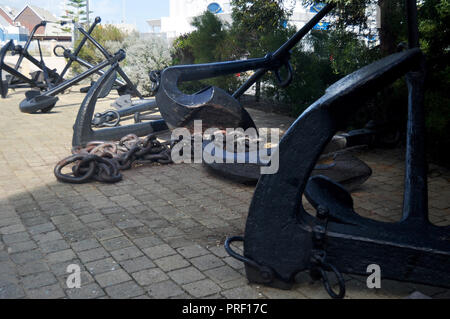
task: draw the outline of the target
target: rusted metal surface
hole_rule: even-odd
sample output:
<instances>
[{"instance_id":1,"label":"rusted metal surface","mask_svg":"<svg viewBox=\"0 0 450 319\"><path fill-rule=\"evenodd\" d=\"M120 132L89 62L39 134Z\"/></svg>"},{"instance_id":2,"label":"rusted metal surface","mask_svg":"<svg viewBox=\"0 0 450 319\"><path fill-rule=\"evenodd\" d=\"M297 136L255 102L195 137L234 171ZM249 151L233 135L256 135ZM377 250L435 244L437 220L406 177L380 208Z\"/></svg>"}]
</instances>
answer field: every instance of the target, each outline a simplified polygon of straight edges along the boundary
<instances>
[{"instance_id":1,"label":"rusted metal surface","mask_svg":"<svg viewBox=\"0 0 450 319\"><path fill-rule=\"evenodd\" d=\"M56 177L59 181L67 183L80 184L95 181L106 183L115 183L122 180L122 175L119 171L131 169L135 164L150 164L154 163L165 164L172 164L171 149L176 142L168 142L162 143L158 141L156 135L150 135L142 139L135 135L129 135L122 138L118 143L108 142L90 142L85 148L77 147L73 147L73 155L59 162L56 166L54 172ZM71 173L63 173L63 169L73 164Z\"/></svg>"}]
</instances>

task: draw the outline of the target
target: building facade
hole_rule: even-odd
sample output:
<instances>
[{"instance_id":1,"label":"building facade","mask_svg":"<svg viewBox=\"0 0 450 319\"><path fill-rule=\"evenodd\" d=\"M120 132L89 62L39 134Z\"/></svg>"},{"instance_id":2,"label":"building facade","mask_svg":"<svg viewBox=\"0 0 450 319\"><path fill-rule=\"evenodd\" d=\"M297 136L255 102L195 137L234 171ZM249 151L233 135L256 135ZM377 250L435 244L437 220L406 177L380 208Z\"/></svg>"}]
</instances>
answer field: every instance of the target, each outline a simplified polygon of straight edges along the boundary
<instances>
[{"instance_id":1,"label":"building facade","mask_svg":"<svg viewBox=\"0 0 450 319\"><path fill-rule=\"evenodd\" d=\"M170 0L170 12L169 17L164 17L160 19L152 20L147 21L151 29L152 33L163 35L170 40L187 33L195 31L191 24L194 17L199 16L207 10L217 15L222 21L230 23L232 22L231 12L232 13L231 1L227 0ZM289 23L297 28L301 28L313 17L316 12L313 7L305 7L298 1L286 1L287 8L292 9L293 13L290 19ZM326 23L321 26L325 27Z\"/></svg>"},{"instance_id":2,"label":"building facade","mask_svg":"<svg viewBox=\"0 0 450 319\"><path fill-rule=\"evenodd\" d=\"M14 23L21 26L25 27L30 33L35 26L43 21L49 22L46 27L42 27L38 29L35 35L35 39L46 40L67 41L71 41L72 37L70 32L63 31L61 27L58 23L58 18L48 11L44 9L34 6L26 5L17 15L14 19Z\"/></svg>"},{"instance_id":3,"label":"building facade","mask_svg":"<svg viewBox=\"0 0 450 319\"><path fill-rule=\"evenodd\" d=\"M28 37L28 30L21 26L15 24L14 20L15 16L18 12L18 10L14 8L7 6L0 6L0 43L2 44L11 40L13 40L17 43L23 42L27 41Z\"/></svg>"}]
</instances>

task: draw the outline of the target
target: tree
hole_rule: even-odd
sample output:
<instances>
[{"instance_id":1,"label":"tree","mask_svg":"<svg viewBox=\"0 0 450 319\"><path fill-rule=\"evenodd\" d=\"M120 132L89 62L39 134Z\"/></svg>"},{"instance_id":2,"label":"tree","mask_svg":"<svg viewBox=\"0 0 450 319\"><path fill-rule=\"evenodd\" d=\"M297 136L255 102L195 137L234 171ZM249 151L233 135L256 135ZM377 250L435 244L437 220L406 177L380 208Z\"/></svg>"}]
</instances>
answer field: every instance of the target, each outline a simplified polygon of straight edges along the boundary
<instances>
[{"instance_id":1,"label":"tree","mask_svg":"<svg viewBox=\"0 0 450 319\"><path fill-rule=\"evenodd\" d=\"M88 23L87 0L66 0L66 8L65 13L61 18L65 20L72 21L76 23L84 24ZM67 32L71 32L73 30L69 27L63 27L62 30Z\"/></svg>"},{"instance_id":2,"label":"tree","mask_svg":"<svg viewBox=\"0 0 450 319\"><path fill-rule=\"evenodd\" d=\"M116 52L120 49L126 50L126 58L121 64L132 82L135 84L140 92L145 95L150 95L151 91L151 83L149 77L150 71L161 70L170 65L171 60L170 51L167 42L162 38L151 36L143 36L136 32L127 35L122 41L107 41L104 46L111 52Z\"/></svg>"},{"instance_id":3,"label":"tree","mask_svg":"<svg viewBox=\"0 0 450 319\"><path fill-rule=\"evenodd\" d=\"M450 94L448 89L450 86L450 53L449 49L450 45L450 0L426 0L419 7L419 20L420 26L421 46L425 53L427 60L427 79L426 81L427 91L425 104L427 113L428 143L428 148L432 159L449 167L450 145Z\"/></svg>"},{"instance_id":4,"label":"tree","mask_svg":"<svg viewBox=\"0 0 450 319\"><path fill-rule=\"evenodd\" d=\"M197 29L191 33L189 37L189 41L192 48L195 59L195 63L205 63L219 61L225 58L222 50L220 50L220 44L224 41L227 36L224 23L215 15L209 11L205 11L202 15L194 18L191 24Z\"/></svg>"},{"instance_id":5,"label":"tree","mask_svg":"<svg viewBox=\"0 0 450 319\"><path fill-rule=\"evenodd\" d=\"M112 25L99 25L92 31L91 35L95 40L103 46L105 46L108 41L123 42L126 36L121 30L116 27ZM105 58L101 52L89 41L87 41L80 52L79 57L88 62L95 65L105 60ZM76 63L73 63L72 70L76 73L80 73L85 69ZM79 37L75 42L75 47L77 47L81 40ZM109 53L115 53L114 51Z\"/></svg>"},{"instance_id":6,"label":"tree","mask_svg":"<svg viewBox=\"0 0 450 319\"><path fill-rule=\"evenodd\" d=\"M233 29L234 34L237 38L236 44L250 57L260 57L271 51L276 50L281 44L287 40L290 31L285 27L289 17L292 13L292 8L290 9L284 6L284 0L256 0L251 2L244 0L231 0L232 7Z\"/></svg>"}]
</instances>

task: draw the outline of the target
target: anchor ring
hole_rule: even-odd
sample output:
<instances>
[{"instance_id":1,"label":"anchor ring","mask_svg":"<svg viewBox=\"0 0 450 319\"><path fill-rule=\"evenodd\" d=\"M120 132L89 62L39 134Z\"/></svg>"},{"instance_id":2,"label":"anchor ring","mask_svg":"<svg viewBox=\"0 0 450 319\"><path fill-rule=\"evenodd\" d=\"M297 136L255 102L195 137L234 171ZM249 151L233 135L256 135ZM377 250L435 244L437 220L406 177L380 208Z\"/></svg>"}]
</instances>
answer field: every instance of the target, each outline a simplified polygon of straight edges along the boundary
<instances>
[{"instance_id":1,"label":"anchor ring","mask_svg":"<svg viewBox=\"0 0 450 319\"><path fill-rule=\"evenodd\" d=\"M328 293L333 299L343 299L345 296L346 292L346 288L344 279L342 275L337 269L337 268L330 264L326 263L322 263L318 268L319 271L321 275L323 284L325 289ZM337 278L339 287L339 291L336 293L331 286L328 276L326 273L326 270L333 272L336 277Z\"/></svg>"}]
</instances>

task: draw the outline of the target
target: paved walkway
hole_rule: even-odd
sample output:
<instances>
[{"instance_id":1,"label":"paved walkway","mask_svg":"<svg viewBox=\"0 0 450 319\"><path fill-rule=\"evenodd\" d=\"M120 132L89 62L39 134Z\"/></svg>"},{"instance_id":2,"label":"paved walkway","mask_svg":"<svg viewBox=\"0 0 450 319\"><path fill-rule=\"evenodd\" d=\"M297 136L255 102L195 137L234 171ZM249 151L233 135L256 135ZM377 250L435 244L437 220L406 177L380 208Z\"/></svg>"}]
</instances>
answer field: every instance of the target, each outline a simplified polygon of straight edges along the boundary
<instances>
[{"instance_id":1,"label":"paved walkway","mask_svg":"<svg viewBox=\"0 0 450 319\"><path fill-rule=\"evenodd\" d=\"M248 284L244 275L243 264L227 256L223 248L223 241L227 236L243 234L247 211L255 187L239 185L213 176L198 165L145 166L124 173L124 181L115 185L92 184L86 185L67 185L58 183L53 174L54 163L70 154L73 122L84 95L76 92L62 96L58 106L51 114L33 115L20 114L18 105L24 95L23 91L11 93L9 98L0 102L0 298L303 298L329 298L320 284L306 281L291 291L282 291ZM357 211L378 220L395 221L399 219L402 201L403 167L401 152L376 150L359 154L374 169L374 176L354 195ZM418 290L427 295L435 297L450 297L450 292L444 289L384 280L382 290L367 290L364 277L347 276L348 298L403 298ZM450 181L448 172L435 167L430 178L430 208L432 221L439 225L450 225ZM68 289L66 285L67 267L71 263L82 267L82 289ZM271 122L287 128L292 119L251 110L259 127Z\"/></svg>"}]
</instances>

